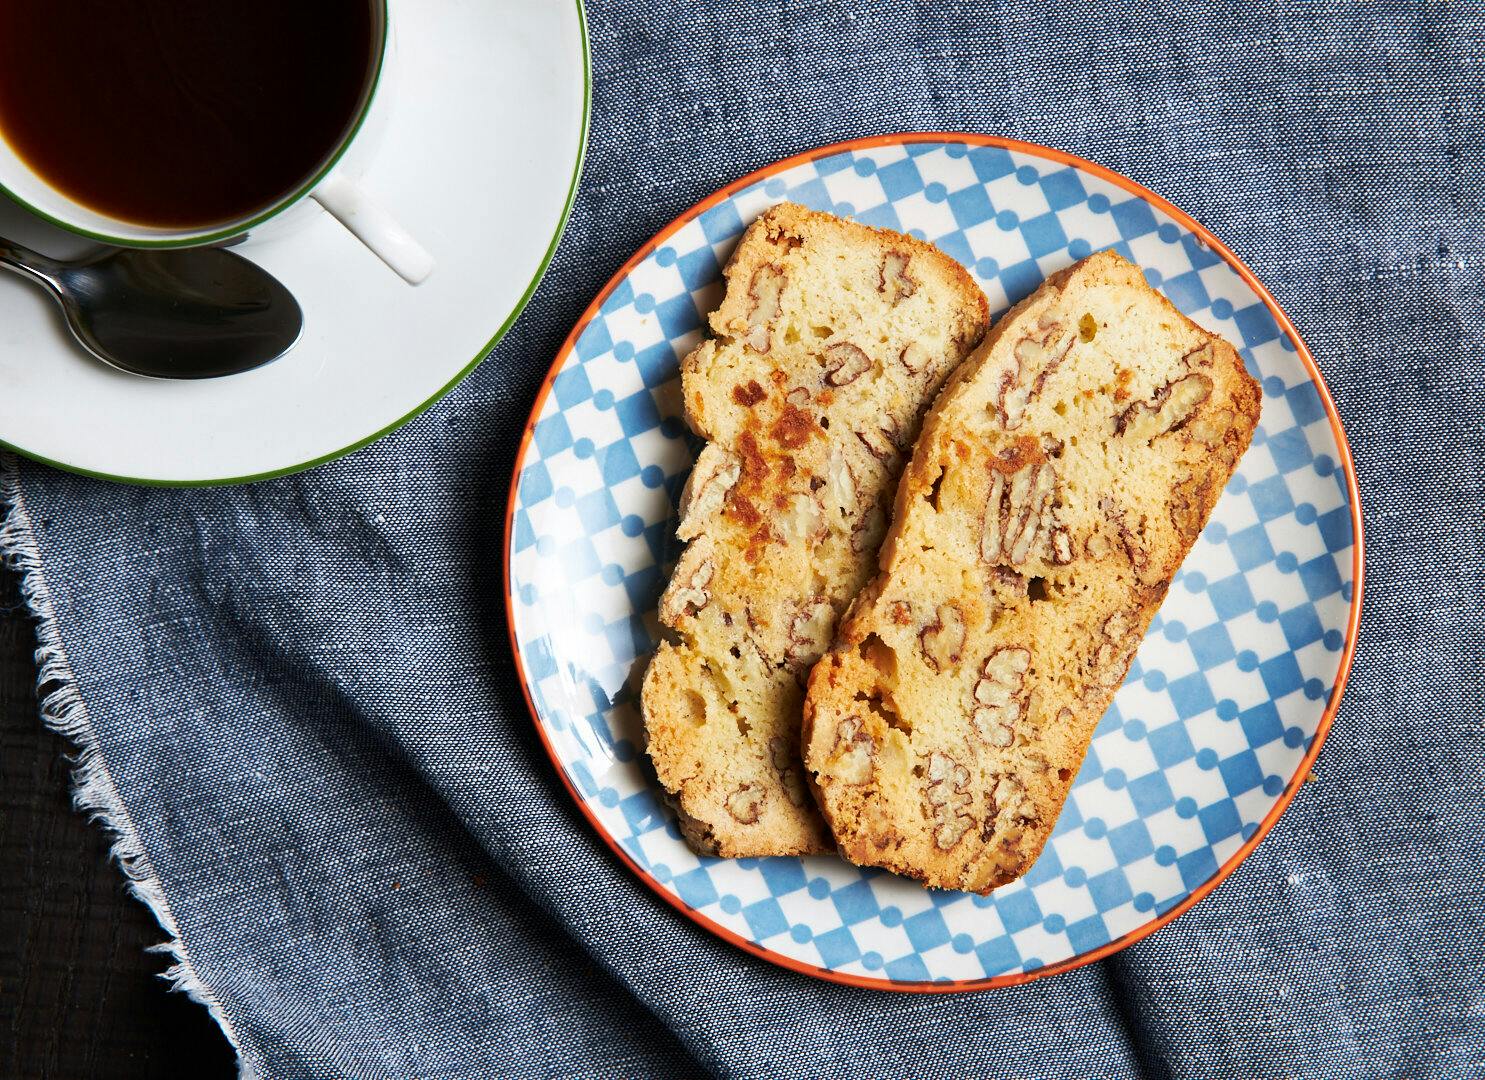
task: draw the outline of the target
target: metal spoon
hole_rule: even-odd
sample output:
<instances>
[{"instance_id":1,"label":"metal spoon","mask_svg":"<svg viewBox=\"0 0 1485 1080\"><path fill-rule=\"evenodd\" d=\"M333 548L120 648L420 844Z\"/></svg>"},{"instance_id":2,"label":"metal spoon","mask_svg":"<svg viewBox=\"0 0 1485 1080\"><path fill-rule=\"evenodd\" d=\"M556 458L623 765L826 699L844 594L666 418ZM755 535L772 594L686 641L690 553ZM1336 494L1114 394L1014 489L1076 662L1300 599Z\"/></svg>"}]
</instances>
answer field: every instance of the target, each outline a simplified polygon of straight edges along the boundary
<instances>
[{"instance_id":1,"label":"metal spoon","mask_svg":"<svg viewBox=\"0 0 1485 1080\"><path fill-rule=\"evenodd\" d=\"M162 379L197 379L237 374L263 365L287 353L301 336L303 313L293 295L275 278L254 263L221 248L161 249L111 249L74 261L57 261L0 237L0 265L44 285L61 306L70 332L88 352L106 364L133 374Z\"/></svg>"}]
</instances>

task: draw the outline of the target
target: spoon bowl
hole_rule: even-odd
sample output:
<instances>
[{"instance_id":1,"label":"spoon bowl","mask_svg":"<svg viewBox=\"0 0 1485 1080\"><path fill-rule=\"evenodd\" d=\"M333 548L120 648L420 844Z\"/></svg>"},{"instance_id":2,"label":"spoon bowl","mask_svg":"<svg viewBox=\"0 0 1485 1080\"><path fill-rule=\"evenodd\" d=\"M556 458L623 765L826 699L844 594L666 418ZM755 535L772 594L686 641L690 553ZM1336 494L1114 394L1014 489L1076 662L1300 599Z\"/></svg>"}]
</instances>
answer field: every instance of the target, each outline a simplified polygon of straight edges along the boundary
<instances>
[{"instance_id":1,"label":"spoon bowl","mask_svg":"<svg viewBox=\"0 0 1485 1080\"><path fill-rule=\"evenodd\" d=\"M236 374L257 368L287 353L299 339L303 325L303 313L294 297L274 276L248 260L222 248L151 250L109 249L73 262L53 259L0 238L0 265L42 284L61 306L69 331L89 353L106 364L136 375L161 379L204 379Z\"/></svg>"}]
</instances>

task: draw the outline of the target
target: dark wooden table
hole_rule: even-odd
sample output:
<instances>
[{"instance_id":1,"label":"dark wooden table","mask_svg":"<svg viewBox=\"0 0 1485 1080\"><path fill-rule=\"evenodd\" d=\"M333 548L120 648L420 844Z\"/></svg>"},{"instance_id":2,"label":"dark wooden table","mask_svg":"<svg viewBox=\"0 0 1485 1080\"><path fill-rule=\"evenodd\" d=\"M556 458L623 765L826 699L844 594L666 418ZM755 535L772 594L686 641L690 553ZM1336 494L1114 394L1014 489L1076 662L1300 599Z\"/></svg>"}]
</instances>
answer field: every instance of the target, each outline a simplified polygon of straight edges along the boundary
<instances>
[{"instance_id":1,"label":"dark wooden table","mask_svg":"<svg viewBox=\"0 0 1485 1080\"><path fill-rule=\"evenodd\" d=\"M229 1077L236 1074L232 1051L206 1011L156 977L168 964L167 958L143 951L165 937L145 907L126 893L121 871L107 859L108 843L101 829L71 809L65 740L43 729L36 709L33 629L20 604L13 573L0 567L0 1077L72 1080L79 1078Z\"/></svg>"}]
</instances>

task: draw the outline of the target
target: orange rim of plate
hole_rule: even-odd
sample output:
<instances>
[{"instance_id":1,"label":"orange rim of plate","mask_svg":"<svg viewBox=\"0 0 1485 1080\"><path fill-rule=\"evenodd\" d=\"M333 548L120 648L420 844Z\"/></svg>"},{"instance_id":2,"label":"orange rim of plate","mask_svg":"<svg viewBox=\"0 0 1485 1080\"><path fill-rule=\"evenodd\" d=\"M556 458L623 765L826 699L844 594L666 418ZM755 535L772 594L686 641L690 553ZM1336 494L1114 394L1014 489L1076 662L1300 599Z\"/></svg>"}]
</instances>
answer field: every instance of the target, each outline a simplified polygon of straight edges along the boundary
<instances>
[{"instance_id":1,"label":"orange rim of plate","mask_svg":"<svg viewBox=\"0 0 1485 1080\"><path fill-rule=\"evenodd\" d=\"M1185 913L1226 879L1269 833L1309 775L1337 713L1351 669L1361 616L1365 560L1360 495L1352 457L1337 408L1316 362L1291 320L1253 272L1208 229L1158 194L1112 170L1082 158L1038 144L997 136L951 132L913 132L871 136L834 143L780 160L732 182L675 218L621 266L584 312L560 348L534 402L516 456L507 500L504 581L507 624L521 689L539 737L562 782L585 817L616 856L664 901L711 933L760 958L793 971L840 984L897 992L952 993L1018 985L1095 962L1144 939ZM1208 879L1168 912L1097 948L1028 972L946 982L896 982L835 971L791 958L746 939L684 903L643 868L618 844L572 783L545 730L530 691L515 624L511 574L513 526L520 471L542 409L577 340L618 285L666 240L702 213L747 188L795 166L848 151L930 142L995 147L1044 159L1086 171L1161 209L1218 253L1266 305L1279 327L1291 340L1322 400L1344 469L1353 530L1352 596L1344 647L1331 696L1306 755L1253 835Z\"/></svg>"}]
</instances>

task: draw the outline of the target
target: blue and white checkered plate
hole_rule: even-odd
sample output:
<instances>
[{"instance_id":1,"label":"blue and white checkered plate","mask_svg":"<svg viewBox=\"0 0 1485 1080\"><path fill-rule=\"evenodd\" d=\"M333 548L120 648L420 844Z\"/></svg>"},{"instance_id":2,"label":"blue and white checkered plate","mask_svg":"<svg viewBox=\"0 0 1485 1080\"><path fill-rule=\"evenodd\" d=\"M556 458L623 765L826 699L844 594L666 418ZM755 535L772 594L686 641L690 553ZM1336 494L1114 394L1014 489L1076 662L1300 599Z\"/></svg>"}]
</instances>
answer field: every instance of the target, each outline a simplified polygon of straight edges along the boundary
<instances>
[{"instance_id":1,"label":"blue and white checkered plate","mask_svg":"<svg viewBox=\"0 0 1485 1080\"><path fill-rule=\"evenodd\" d=\"M1320 375L1283 314L1247 271L1194 221L1126 179L1050 150L993 139L937 135L863 139L783 162L730 187L673 223L614 279L569 339L537 404L517 468L508 527L508 589L513 642L539 730L567 784L605 840L663 897L709 929L777 963L840 981L896 989L959 989L1016 982L1093 959L1152 932L1203 896L1259 841L1307 775L1340 698L1360 604L1360 522L1349 452ZM1092 745L1045 852L1026 877L986 897L935 890L831 857L721 860L691 853L639 756L638 678L658 638L657 599L678 554L675 507L695 450L682 419L678 366L720 298L720 270L745 225L767 206L786 199L929 239L973 271L997 313L1033 290L1044 277L1095 250L1111 247L1144 268L1148 279L1195 321L1233 341L1263 388L1263 416L1252 445L1172 587Z\"/></svg>"}]
</instances>

